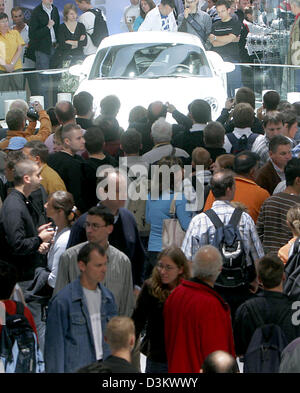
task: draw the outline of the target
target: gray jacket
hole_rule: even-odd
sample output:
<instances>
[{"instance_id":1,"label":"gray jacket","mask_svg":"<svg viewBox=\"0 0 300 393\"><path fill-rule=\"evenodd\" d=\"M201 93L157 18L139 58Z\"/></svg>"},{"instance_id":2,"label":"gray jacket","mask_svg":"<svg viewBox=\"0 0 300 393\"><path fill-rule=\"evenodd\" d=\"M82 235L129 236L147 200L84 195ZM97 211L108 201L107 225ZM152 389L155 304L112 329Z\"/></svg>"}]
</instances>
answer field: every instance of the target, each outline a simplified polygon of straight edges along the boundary
<instances>
[{"instance_id":1,"label":"gray jacket","mask_svg":"<svg viewBox=\"0 0 300 393\"><path fill-rule=\"evenodd\" d=\"M107 270L104 281L101 283L113 293L118 310L118 315L131 317L134 307L133 287L131 267L131 263L127 256L116 248L110 245L109 246L106 253L107 257ZM80 250L87 242L84 242L68 249L64 252L60 258L56 283L53 295L57 294L61 289L74 280L77 279L80 273L77 261L77 257Z\"/></svg>"},{"instance_id":2,"label":"gray jacket","mask_svg":"<svg viewBox=\"0 0 300 393\"><path fill-rule=\"evenodd\" d=\"M207 39L209 34L211 33L212 23L211 17L204 11L198 10L197 13L190 15L186 20L183 13L178 16L178 31L185 32L196 35L201 39L203 44L205 43ZM201 27L201 31L198 30L195 22L194 28L193 25L194 20Z\"/></svg>"}]
</instances>

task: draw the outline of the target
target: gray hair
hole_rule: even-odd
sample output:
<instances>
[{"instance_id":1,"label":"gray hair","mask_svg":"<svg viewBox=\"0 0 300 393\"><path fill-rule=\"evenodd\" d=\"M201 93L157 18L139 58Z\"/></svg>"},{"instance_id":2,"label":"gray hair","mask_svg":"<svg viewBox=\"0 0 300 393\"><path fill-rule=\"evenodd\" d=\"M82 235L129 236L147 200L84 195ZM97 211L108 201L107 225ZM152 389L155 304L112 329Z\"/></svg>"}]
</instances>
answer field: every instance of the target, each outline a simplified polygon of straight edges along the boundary
<instances>
[{"instance_id":1,"label":"gray hair","mask_svg":"<svg viewBox=\"0 0 300 393\"><path fill-rule=\"evenodd\" d=\"M166 121L163 117L160 117L159 119L154 122L151 128L151 135L155 144L160 143L166 142L170 142L172 137L172 125Z\"/></svg>"},{"instance_id":2,"label":"gray hair","mask_svg":"<svg viewBox=\"0 0 300 393\"><path fill-rule=\"evenodd\" d=\"M218 249L211 245L207 245L200 248L195 255L193 261L192 267L193 277L195 277L203 280L207 280L215 282L217 278L220 273L223 262L222 257Z\"/></svg>"},{"instance_id":3,"label":"gray hair","mask_svg":"<svg viewBox=\"0 0 300 393\"><path fill-rule=\"evenodd\" d=\"M11 104L9 108L10 110L17 109L21 110L26 116L28 111L29 107L26 101L25 101L21 99L15 99Z\"/></svg>"}]
</instances>

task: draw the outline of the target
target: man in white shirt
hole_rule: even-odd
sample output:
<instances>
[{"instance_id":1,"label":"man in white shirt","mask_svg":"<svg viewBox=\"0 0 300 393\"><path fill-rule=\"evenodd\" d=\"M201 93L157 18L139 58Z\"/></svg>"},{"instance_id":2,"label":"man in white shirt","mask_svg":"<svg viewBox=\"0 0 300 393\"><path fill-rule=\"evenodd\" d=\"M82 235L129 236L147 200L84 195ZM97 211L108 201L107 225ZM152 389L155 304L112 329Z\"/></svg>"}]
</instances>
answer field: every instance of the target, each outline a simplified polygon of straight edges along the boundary
<instances>
[{"instance_id":1,"label":"man in white shirt","mask_svg":"<svg viewBox=\"0 0 300 393\"><path fill-rule=\"evenodd\" d=\"M92 11L94 8L91 3L91 0L76 0L77 7L84 13L79 17L78 21L84 25L86 29L87 35L87 45L83 48L84 56L88 56L97 52L98 46L95 46L92 40L91 36L94 31L96 18L95 13ZM108 32L105 17L102 12L102 24L101 31L102 39L108 36Z\"/></svg>"},{"instance_id":2,"label":"man in white shirt","mask_svg":"<svg viewBox=\"0 0 300 393\"><path fill-rule=\"evenodd\" d=\"M31 70L35 68L35 62L29 58L28 57L24 57L25 48L28 48L29 38L29 27L24 21L24 14L22 8L17 6L17 7L12 8L11 13L12 18L13 22L13 29L18 31L21 35L26 45L26 46L22 48L22 52L21 56L22 62L22 67L24 71L31 69Z\"/></svg>"},{"instance_id":3,"label":"man in white shirt","mask_svg":"<svg viewBox=\"0 0 300 393\"><path fill-rule=\"evenodd\" d=\"M156 7L147 13L146 17L144 21L141 25L138 31L166 31L177 32L177 26L173 11L175 7L174 0L161 0L161 3Z\"/></svg>"},{"instance_id":4,"label":"man in white shirt","mask_svg":"<svg viewBox=\"0 0 300 393\"><path fill-rule=\"evenodd\" d=\"M125 7L120 23L121 32L132 32L133 30L133 25L135 21L140 15L140 9L139 0L130 0L131 4Z\"/></svg>"},{"instance_id":5,"label":"man in white shirt","mask_svg":"<svg viewBox=\"0 0 300 393\"><path fill-rule=\"evenodd\" d=\"M29 48L28 44L29 42L29 27L24 21L24 13L21 7L16 7L12 8L11 13L12 18L13 22L13 29L18 31L21 35L26 45L22 47L21 59L22 61L22 69L25 71L35 70L35 61L28 57L23 54L28 54ZM29 85L30 89L33 94L32 87L31 79L32 74L25 75L24 80L24 88L27 78ZM31 54L34 55L34 53Z\"/></svg>"}]
</instances>

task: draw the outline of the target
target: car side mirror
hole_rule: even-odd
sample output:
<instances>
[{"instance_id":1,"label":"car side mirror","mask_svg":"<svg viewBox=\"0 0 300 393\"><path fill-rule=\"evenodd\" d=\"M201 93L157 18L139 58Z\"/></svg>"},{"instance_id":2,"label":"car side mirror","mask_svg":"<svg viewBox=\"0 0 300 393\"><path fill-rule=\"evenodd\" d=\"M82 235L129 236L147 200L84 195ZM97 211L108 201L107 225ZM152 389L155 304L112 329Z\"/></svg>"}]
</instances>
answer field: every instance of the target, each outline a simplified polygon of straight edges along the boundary
<instances>
[{"instance_id":1,"label":"car side mirror","mask_svg":"<svg viewBox=\"0 0 300 393\"><path fill-rule=\"evenodd\" d=\"M207 50L206 55L211 65L214 70L218 75L231 72L234 71L235 67L234 63L228 62L224 62L221 56L217 53L213 51L208 51Z\"/></svg>"}]
</instances>

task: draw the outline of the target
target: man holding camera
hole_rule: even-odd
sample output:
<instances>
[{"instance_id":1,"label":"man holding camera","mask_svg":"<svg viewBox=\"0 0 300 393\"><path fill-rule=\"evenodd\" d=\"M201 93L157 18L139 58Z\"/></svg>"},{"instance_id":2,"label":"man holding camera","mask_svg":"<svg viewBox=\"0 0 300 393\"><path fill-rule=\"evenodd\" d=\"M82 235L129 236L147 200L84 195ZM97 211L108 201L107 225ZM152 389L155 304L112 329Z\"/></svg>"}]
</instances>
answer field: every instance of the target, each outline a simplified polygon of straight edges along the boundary
<instances>
[{"instance_id":1,"label":"man holding camera","mask_svg":"<svg viewBox=\"0 0 300 393\"><path fill-rule=\"evenodd\" d=\"M0 149L6 149L9 143L9 140L13 137L19 136L23 137L27 139L27 141L38 140L44 142L51 133L51 124L50 119L47 113L38 102L34 102L29 109L27 115L20 109L13 109L8 111L6 117L6 121L8 128L7 135L5 139L0 143ZM35 123L30 124L27 128L25 128L26 124L27 116L30 116L29 119L30 122L40 121L40 127L38 133L34 135L35 129Z\"/></svg>"},{"instance_id":2,"label":"man holding camera","mask_svg":"<svg viewBox=\"0 0 300 393\"><path fill-rule=\"evenodd\" d=\"M126 6L124 10L120 24L121 31L124 32L132 32L133 30L133 26L135 21L140 15L140 7L139 0L130 0L130 5Z\"/></svg>"}]
</instances>

